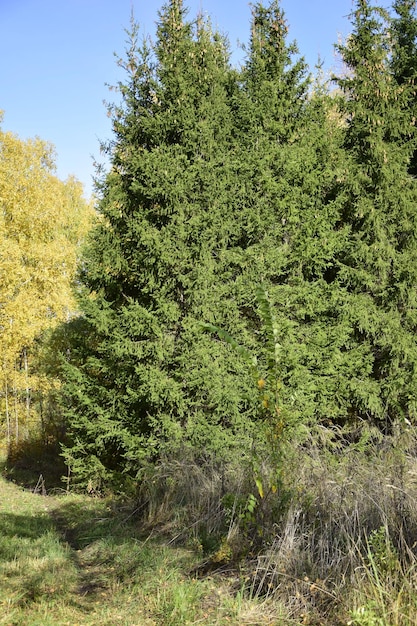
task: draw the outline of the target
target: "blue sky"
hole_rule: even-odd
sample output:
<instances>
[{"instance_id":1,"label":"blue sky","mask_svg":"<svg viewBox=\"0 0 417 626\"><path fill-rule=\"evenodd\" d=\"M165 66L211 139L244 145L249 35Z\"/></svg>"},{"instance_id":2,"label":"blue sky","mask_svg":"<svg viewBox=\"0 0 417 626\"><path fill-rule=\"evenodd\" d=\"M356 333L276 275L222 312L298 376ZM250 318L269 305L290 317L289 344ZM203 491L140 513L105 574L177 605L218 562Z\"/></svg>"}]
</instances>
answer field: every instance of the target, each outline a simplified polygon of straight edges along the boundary
<instances>
[{"instance_id":1,"label":"blue sky","mask_svg":"<svg viewBox=\"0 0 417 626\"><path fill-rule=\"evenodd\" d=\"M105 84L116 84L123 76L116 64L114 54L123 55L126 36L124 30L129 24L132 8L144 34L153 34L158 10L163 2L153 0L0 0L0 108L5 112L1 129L13 131L23 139L38 136L54 144L57 155L57 175L64 179L69 175L75 175L84 185L87 197L92 192L93 160L103 161L99 148L99 141L111 138L111 127L103 101L115 98ZM289 25L289 41L296 39L300 50L312 68L320 55L328 69L336 65L333 47L339 36L345 37L350 31L349 13L352 9L352 0L282 0L281 5L285 12ZM184 4L190 8L189 17L194 17L201 9L212 17L213 23L229 36L232 50L238 50L238 41L245 44L249 37L250 5L245 0L186 0ZM239 59L239 51L233 58Z\"/></svg>"}]
</instances>

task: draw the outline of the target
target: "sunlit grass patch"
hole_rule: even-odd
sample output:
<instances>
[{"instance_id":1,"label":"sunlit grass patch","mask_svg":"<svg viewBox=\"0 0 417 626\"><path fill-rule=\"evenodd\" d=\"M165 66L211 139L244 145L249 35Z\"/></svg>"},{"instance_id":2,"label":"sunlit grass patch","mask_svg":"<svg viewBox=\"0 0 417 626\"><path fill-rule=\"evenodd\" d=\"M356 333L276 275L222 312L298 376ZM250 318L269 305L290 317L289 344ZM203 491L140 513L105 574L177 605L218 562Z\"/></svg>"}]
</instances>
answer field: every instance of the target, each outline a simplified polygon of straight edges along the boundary
<instances>
[{"instance_id":1,"label":"sunlit grass patch","mask_svg":"<svg viewBox=\"0 0 417 626\"><path fill-rule=\"evenodd\" d=\"M0 626L182 626L197 624L209 626L268 623L244 618L251 614L250 602L241 598L232 584L225 580L208 577L197 579L192 572L200 556L185 546L173 546L163 537L144 535L139 521L123 503L110 499L97 499L76 495L50 498L35 495L0 479L1 540L0 545Z\"/></svg>"},{"instance_id":2,"label":"sunlit grass patch","mask_svg":"<svg viewBox=\"0 0 417 626\"><path fill-rule=\"evenodd\" d=\"M49 515L49 507L50 501L1 481L0 490L1 495L0 516L0 612L3 623L9 623L15 611L43 599L50 601L55 597L60 597L70 591L75 582L76 574L69 547L63 542Z\"/></svg>"}]
</instances>

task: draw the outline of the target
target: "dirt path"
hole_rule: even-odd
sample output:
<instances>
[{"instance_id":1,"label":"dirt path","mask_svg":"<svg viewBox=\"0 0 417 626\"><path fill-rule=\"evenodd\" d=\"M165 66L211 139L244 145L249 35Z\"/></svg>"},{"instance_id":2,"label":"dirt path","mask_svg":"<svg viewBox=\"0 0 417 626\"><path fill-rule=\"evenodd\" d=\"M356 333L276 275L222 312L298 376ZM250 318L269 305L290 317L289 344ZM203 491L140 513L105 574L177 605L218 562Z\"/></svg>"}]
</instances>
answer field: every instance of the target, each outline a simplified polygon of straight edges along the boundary
<instances>
[{"instance_id":1,"label":"dirt path","mask_svg":"<svg viewBox=\"0 0 417 626\"><path fill-rule=\"evenodd\" d=\"M115 551L111 549L110 535L115 516L106 504L77 496L58 497L37 495L0 478L0 626L17 626L101 625L114 626L118 624L144 626L155 624L154 620L148 618L127 589L134 579L127 581L126 590L120 586L121 573L115 566Z\"/></svg>"}]
</instances>

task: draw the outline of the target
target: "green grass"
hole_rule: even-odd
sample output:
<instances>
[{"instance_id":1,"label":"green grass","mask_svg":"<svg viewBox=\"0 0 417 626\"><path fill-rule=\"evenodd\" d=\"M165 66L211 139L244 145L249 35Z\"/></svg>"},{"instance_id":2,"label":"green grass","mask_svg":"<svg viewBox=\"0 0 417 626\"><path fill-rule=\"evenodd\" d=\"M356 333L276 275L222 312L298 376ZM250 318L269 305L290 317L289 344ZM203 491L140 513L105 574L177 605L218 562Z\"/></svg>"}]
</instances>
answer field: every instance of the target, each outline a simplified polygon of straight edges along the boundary
<instances>
[{"instance_id":1,"label":"green grass","mask_svg":"<svg viewBox=\"0 0 417 626\"><path fill-rule=\"evenodd\" d=\"M222 478L215 469L176 460L156 466L152 480L145 481L140 514L134 511L135 504L115 498L99 498L63 493L59 496L40 496L0 478L0 626L102 626L188 626L200 624L207 626L296 626L417 626L417 438L413 432L362 445L343 446L340 453L333 431L321 434L320 443L297 449L287 460L288 489L259 498L249 521L233 503L248 500L248 486L237 472L226 480L227 498L222 495ZM292 496L283 508L283 497L288 493Z\"/></svg>"},{"instance_id":2,"label":"green grass","mask_svg":"<svg viewBox=\"0 0 417 626\"><path fill-rule=\"evenodd\" d=\"M40 496L0 479L0 626L93 626L183 626L195 624L215 625L262 624L278 623L267 607L259 603L244 601L238 591L235 579L206 577L203 581L189 574L200 558L193 551L168 544L161 539L143 536L139 524L128 510L114 500L95 499L77 495L53 496Z\"/></svg>"}]
</instances>

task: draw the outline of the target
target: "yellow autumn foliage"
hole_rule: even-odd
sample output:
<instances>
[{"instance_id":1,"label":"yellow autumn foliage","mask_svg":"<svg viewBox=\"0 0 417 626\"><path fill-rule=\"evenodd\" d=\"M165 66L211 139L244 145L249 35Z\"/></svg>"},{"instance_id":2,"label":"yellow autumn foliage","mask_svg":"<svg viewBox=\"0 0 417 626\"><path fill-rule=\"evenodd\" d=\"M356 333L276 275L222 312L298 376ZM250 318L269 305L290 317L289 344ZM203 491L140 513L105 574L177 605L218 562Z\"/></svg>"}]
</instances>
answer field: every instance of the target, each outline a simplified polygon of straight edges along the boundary
<instances>
[{"instance_id":1,"label":"yellow autumn foliage","mask_svg":"<svg viewBox=\"0 0 417 626\"><path fill-rule=\"evenodd\" d=\"M19 387L28 386L27 355L34 340L43 331L69 316L75 309L72 288L76 268L79 245L91 222L93 212L92 205L84 199L82 185L71 177L63 183L55 174L54 151L51 145L37 138L24 141L14 134L0 130L0 365L2 373L0 388L1 405L3 414L9 411L10 389L16 394ZM25 361L22 367L22 353Z\"/></svg>"}]
</instances>

